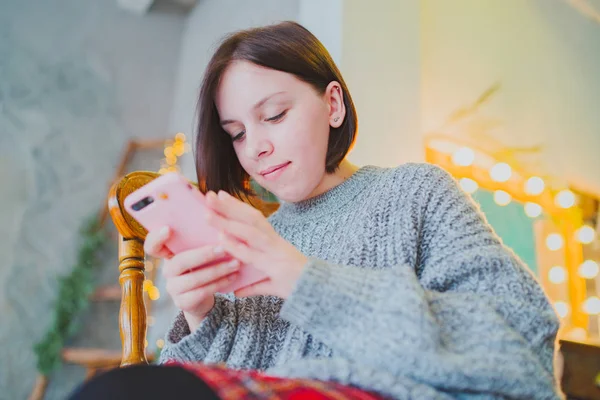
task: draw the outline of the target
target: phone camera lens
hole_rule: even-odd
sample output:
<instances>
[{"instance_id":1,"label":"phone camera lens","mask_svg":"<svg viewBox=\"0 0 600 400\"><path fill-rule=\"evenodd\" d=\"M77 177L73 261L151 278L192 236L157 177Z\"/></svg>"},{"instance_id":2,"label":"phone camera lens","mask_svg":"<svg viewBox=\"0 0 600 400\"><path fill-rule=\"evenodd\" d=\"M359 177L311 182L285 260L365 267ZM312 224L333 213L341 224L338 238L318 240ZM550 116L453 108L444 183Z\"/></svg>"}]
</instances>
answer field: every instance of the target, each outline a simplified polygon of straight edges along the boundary
<instances>
[{"instance_id":1,"label":"phone camera lens","mask_svg":"<svg viewBox=\"0 0 600 400\"><path fill-rule=\"evenodd\" d=\"M138 211L144 208L155 201L154 200L151 196L148 196L137 202L132 205L132 209L136 211Z\"/></svg>"}]
</instances>

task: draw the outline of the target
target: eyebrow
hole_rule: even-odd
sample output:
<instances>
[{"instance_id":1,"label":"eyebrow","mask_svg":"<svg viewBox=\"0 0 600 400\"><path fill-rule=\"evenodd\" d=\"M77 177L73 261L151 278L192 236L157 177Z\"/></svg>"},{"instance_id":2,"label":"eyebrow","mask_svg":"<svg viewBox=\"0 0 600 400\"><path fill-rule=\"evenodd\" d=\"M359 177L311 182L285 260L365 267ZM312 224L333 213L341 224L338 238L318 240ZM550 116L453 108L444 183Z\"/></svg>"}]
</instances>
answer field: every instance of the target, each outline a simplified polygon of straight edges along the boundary
<instances>
[{"instance_id":1,"label":"eyebrow","mask_svg":"<svg viewBox=\"0 0 600 400\"><path fill-rule=\"evenodd\" d=\"M253 109L257 109L259 108L270 99L275 96L285 93L285 91L281 91L269 95L265 97L256 103L253 107ZM234 120L229 119L225 120L221 120L220 122L221 126L222 126L236 122L238 122Z\"/></svg>"}]
</instances>

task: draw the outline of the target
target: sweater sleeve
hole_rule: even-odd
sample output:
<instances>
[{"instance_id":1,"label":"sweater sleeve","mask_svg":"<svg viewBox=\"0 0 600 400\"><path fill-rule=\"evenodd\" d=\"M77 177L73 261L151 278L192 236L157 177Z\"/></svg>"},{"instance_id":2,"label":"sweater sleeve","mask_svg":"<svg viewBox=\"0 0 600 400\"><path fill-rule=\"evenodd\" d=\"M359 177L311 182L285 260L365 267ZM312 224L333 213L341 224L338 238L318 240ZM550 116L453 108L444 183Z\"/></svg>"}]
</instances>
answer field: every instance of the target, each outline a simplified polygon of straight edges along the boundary
<instances>
[{"instance_id":1,"label":"sweater sleeve","mask_svg":"<svg viewBox=\"0 0 600 400\"><path fill-rule=\"evenodd\" d=\"M226 363L228 367L237 368L263 370L273 365L278 350L269 344L269 335L281 328L281 324L286 322L278 318L279 307L281 299L271 296L260 296L248 298L237 298L232 295L216 294L214 307L194 332L191 332L182 311L178 313L167 333L165 339L165 344L161 352L159 361L161 364L171 360L185 362Z\"/></svg>"},{"instance_id":2,"label":"sweater sleeve","mask_svg":"<svg viewBox=\"0 0 600 400\"><path fill-rule=\"evenodd\" d=\"M434 180L433 189L423 192L417 202L422 205L418 265L399 265L388 268L377 266L351 266L337 265L314 258L310 258L292 294L286 301L281 312L282 318L298 325L331 347L337 356L372 369L383 370L399 379L411 379L445 393L452 393L465 398L469 396L544 399L560 398L553 372L554 343L558 327L558 320L544 293L537 282L518 258L500 242L470 198L458 188L454 179L442 170L430 167L421 181Z\"/></svg>"}]
</instances>

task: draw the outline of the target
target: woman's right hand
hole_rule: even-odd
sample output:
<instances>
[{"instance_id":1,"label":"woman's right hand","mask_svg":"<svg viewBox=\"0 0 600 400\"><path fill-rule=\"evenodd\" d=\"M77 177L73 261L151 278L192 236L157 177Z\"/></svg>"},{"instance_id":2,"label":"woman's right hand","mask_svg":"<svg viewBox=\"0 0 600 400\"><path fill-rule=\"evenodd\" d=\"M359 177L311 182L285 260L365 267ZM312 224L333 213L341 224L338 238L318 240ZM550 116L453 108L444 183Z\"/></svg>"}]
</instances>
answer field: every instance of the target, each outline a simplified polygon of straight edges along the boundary
<instances>
[{"instance_id":1,"label":"woman's right hand","mask_svg":"<svg viewBox=\"0 0 600 400\"><path fill-rule=\"evenodd\" d=\"M162 269L163 275L166 279L166 288L177 307L183 311L191 331L193 332L208 313L214 305L214 294L230 285L237 277L240 265L238 260L229 258L221 247L215 246L205 246L190 250L174 255L164 246L169 237L171 232L166 226L160 230L155 230L148 233L144 245L145 252L151 256L165 259Z\"/></svg>"}]
</instances>

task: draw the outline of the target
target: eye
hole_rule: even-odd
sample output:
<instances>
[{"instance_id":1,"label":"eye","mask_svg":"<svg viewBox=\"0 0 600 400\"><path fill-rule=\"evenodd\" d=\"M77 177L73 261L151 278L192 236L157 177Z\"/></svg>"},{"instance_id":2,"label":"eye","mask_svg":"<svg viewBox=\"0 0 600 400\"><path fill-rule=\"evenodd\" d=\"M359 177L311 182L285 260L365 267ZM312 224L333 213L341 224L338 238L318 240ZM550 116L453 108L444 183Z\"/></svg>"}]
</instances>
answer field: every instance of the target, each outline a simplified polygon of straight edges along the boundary
<instances>
[{"instance_id":1,"label":"eye","mask_svg":"<svg viewBox=\"0 0 600 400\"><path fill-rule=\"evenodd\" d=\"M245 133L245 131L241 131L241 132L237 134L232 137L232 141L234 142L238 141L242 139Z\"/></svg>"},{"instance_id":2,"label":"eye","mask_svg":"<svg viewBox=\"0 0 600 400\"><path fill-rule=\"evenodd\" d=\"M273 117L268 118L264 121L271 122L276 122L280 120L286 115L287 111L287 109L279 114Z\"/></svg>"}]
</instances>

